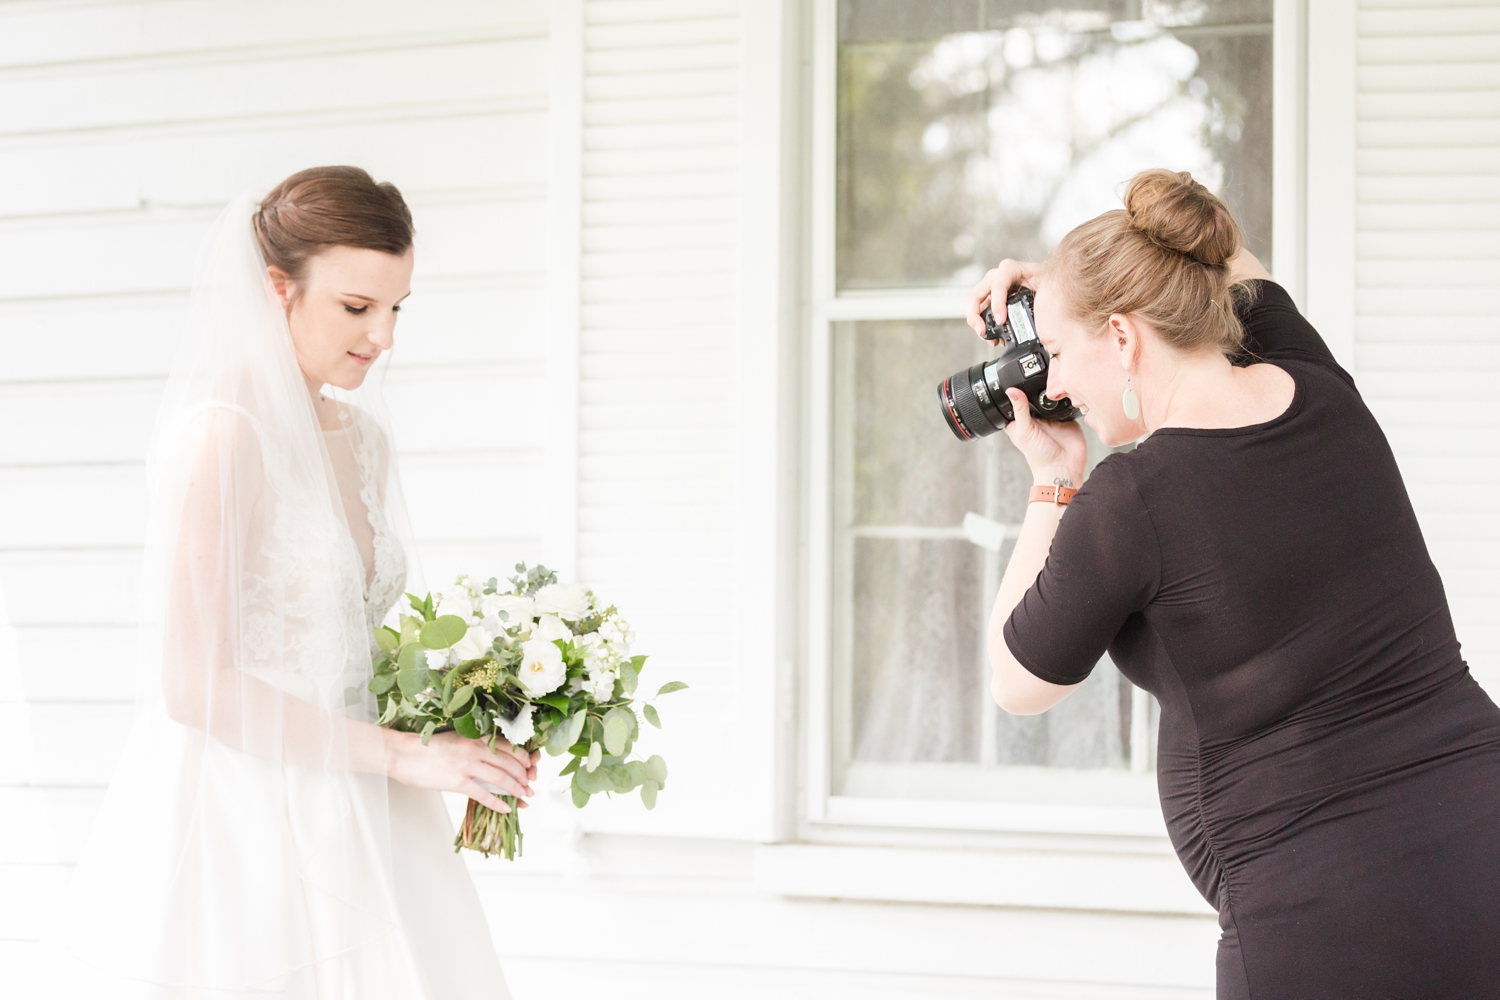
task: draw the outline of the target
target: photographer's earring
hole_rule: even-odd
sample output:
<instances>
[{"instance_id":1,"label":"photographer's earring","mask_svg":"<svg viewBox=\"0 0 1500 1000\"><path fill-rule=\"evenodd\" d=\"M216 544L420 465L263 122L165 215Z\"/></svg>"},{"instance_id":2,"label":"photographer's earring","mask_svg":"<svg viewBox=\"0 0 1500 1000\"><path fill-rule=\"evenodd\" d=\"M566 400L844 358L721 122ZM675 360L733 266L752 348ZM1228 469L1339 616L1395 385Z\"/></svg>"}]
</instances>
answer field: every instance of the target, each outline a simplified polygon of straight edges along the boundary
<instances>
[{"instance_id":1,"label":"photographer's earring","mask_svg":"<svg viewBox=\"0 0 1500 1000\"><path fill-rule=\"evenodd\" d=\"M1131 376L1127 375L1127 386L1122 395L1122 408L1128 419L1133 421L1139 418L1140 412L1140 406L1138 397L1131 384Z\"/></svg>"}]
</instances>

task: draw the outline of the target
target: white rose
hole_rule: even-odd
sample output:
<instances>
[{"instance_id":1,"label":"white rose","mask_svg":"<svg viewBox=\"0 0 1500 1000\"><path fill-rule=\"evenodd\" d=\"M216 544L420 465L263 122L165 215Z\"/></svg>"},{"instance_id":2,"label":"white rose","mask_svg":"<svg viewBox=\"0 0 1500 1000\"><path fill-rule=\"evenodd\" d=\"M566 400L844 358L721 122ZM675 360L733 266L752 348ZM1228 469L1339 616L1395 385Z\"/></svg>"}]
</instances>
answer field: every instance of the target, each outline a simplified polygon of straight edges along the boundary
<instances>
[{"instance_id":1,"label":"white rose","mask_svg":"<svg viewBox=\"0 0 1500 1000\"><path fill-rule=\"evenodd\" d=\"M538 612L553 614L568 620L578 620L587 616L592 602L587 588L577 584L550 584L541 588L536 594L535 601Z\"/></svg>"},{"instance_id":2,"label":"white rose","mask_svg":"<svg viewBox=\"0 0 1500 1000\"><path fill-rule=\"evenodd\" d=\"M474 625L469 628L463 637L452 647L452 651L460 661L476 659L486 655L491 651L493 638L482 626Z\"/></svg>"},{"instance_id":3,"label":"white rose","mask_svg":"<svg viewBox=\"0 0 1500 1000\"><path fill-rule=\"evenodd\" d=\"M535 709L534 705L529 704L522 707L515 718L507 719L496 714L495 720L501 731L504 738L514 746L521 747L535 735L533 716Z\"/></svg>"},{"instance_id":4,"label":"white rose","mask_svg":"<svg viewBox=\"0 0 1500 1000\"><path fill-rule=\"evenodd\" d=\"M554 615L546 614L540 617L531 631L531 638L549 641L558 640L572 640L573 636L571 631L563 621Z\"/></svg>"},{"instance_id":5,"label":"white rose","mask_svg":"<svg viewBox=\"0 0 1500 1000\"><path fill-rule=\"evenodd\" d=\"M425 650L425 656L428 669L433 670L441 670L446 668L448 664L449 654L450 650Z\"/></svg>"},{"instance_id":6,"label":"white rose","mask_svg":"<svg viewBox=\"0 0 1500 1000\"><path fill-rule=\"evenodd\" d=\"M458 593L442 595L435 609L435 615L439 617L450 615L456 616L467 622L474 616L473 602L465 595Z\"/></svg>"},{"instance_id":7,"label":"white rose","mask_svg":"<svg viewBox=\"0 0 1500 1000\"><path fill-rule=\"evenodd\" d=\"M566 678L566 669L561 652L552 642L533 638L522 643L522 659L518 671L518 682L525 692L532 697L539 697L556 690Z\"/></svg>"},{"instance_id":8,"label":"white rose","mask_svg":"<svg viewBox=\"0 0 1500 1000\"><path fill-rule=\"evenodd\" d=\"M508 616L506 622L507 626L519 623L528 628L531 620L535 618L537 613L534 603L531 599L511 594L485 595L482 599L482 611L486 617L505 612Z\"/></svg>"}]
</instances>

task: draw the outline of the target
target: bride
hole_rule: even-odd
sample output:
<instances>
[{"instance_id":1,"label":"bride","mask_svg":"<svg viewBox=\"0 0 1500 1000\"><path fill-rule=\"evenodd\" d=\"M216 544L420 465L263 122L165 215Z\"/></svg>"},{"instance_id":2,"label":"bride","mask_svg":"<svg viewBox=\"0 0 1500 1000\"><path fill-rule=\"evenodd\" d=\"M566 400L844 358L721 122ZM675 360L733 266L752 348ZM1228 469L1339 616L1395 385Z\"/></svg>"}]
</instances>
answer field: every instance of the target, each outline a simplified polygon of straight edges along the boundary
<instances>
[{"instance_id":1,"label":"bride","mask_svg":"<svg viewBox=\"0 0 1500 1000\"><path fill-rule=\"evenodd\" d=\"M398 190L355 167L324 167L294 173L260 202L241 196L222 213L200 262L185 339L167 389L148 461L153 507L142 595L144 674L136 723L96 826L78 866L65 919L69 947L92 968L92 996L228 1000L269 997L395 1000L508 997L476 891L458 855L439 790L460 792L496 810L507 808L492 790L528 797L536 761L523 752L439 733L424 747L417 736L377 728L370 679L372 631L404 592L407 563L397 539L404 518L390 437L378 400L360 386L387 350L413 269L411 214Z\"/></svg>"}]
</instances>

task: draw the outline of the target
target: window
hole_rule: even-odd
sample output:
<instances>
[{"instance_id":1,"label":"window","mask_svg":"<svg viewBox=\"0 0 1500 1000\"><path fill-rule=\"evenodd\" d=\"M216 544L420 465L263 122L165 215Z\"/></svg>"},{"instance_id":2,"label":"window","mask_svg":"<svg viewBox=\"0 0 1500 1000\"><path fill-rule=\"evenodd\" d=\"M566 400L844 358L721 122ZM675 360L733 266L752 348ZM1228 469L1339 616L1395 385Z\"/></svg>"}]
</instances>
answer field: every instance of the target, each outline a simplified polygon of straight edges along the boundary
<instances>
[{"instance_id":1,"label":"window","mask_svg":"<svg viewBox=\"0 0 1500 1000\"><path fill-rule=\"evenodd\" d=\"M992 354L961 320L963 293L1002 256L1040 259L1076 224L1118 205L1124 181L1147 166L1186 169L1227 200L1243 227L1251 250L1270 264L1272 207L1272 0L947 0L919 5L898 0L824 0L818 7L815 70L812 473L813 585L821 600L811 633L813 669L810 812L814 820L892 823L892 799L916 826L935 808L951 822L1005 826L1026 811L1036 829L1067 823L1058 810L1106 807L1159 815L1153 788L1155 705L1105 660L1078 692L1042 717L1008 717L990 701L983 639L989 612L1031 481L1024 462L1001 436L961 444L944 425L936 400L937 381Z\"/></svg>"}]
</instances>

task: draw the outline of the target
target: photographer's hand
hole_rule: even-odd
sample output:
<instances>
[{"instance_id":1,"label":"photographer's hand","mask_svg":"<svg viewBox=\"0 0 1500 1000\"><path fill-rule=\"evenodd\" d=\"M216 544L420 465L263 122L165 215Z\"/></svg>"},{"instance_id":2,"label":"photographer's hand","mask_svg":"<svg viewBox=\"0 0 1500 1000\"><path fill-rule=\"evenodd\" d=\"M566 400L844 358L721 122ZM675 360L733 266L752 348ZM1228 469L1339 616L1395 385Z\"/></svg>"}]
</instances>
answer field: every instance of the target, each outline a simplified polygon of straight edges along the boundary
<instances>
[{"instance_id":1,"label":"photographer's hand","mask_svg":"<svg viewBox=\"0 0 1500 1000\"><path fill-rule=\"evenodd\" d=\"M1037 485L1065 485L1076 489L1082 485L1087 458L1087 446L1081 427L1076 421L1057 422L1034 419L1027 396L1018 388L1009 388L1006 394L1011 403L1015 418L1003 431L1026 459Z\"/></svg>"},{"instance_id":2,"label":"photographer's hand","mask_svg":"<svg viewBox=\"0 0 1500 1000\"><path fill-rule=\"evenodd\" d=\"M1042 264L1006 259L993 269L971 290L966 301L967 322L979 336L984 337L985 327L981 314L986 305L993 300L1002 304L996 316L997 321L1005 322L1004 304L1012 288L1019 284L1035 290Z\"/></svg>"}]
</instances>

